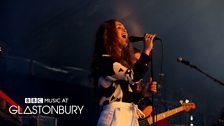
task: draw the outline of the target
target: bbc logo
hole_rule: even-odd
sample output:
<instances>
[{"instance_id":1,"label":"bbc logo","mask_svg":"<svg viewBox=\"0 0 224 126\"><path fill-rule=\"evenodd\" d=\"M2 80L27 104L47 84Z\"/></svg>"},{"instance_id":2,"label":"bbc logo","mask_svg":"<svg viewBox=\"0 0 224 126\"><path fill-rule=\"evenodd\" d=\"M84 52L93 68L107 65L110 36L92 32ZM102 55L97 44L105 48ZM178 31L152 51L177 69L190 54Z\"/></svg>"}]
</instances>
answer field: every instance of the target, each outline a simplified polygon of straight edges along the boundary
<instances>
[{"instance_id":1,"label":"bbc logo","mask_svg":"<svg viewBox=\"0 0 224 126\"><path fill-rule=\"evenodd\" d=\"M29 104L32 103L43 103L43 98L25 98L25 103Z\"/></svg>"}]
</instances>

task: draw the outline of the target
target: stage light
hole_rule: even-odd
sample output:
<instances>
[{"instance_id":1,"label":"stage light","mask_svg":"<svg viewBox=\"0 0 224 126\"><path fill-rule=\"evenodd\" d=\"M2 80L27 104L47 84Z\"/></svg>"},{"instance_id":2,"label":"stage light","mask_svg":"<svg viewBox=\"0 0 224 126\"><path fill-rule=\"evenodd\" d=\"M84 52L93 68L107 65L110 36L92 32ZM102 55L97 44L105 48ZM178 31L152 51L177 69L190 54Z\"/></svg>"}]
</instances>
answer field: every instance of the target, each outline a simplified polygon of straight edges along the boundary
<instances>
[{"instance_id":1,"label":"stage light","mask_svg":"<svg viewBox=\"0 0 224 126\"><path fill-rule=\"evenodd\" d=\"M193 121L193 115L190 115L190 121Z\"/></svg>"},{"instance_id":2,"label":"stage light","mask_svg":"<svg viewBox=\"0 0 224 126\"><path fill-rule=\"evenodd\" d=\"M190 115L190 126L194 126L193 121L193 115Z\"/></svg>"}]
</instances>

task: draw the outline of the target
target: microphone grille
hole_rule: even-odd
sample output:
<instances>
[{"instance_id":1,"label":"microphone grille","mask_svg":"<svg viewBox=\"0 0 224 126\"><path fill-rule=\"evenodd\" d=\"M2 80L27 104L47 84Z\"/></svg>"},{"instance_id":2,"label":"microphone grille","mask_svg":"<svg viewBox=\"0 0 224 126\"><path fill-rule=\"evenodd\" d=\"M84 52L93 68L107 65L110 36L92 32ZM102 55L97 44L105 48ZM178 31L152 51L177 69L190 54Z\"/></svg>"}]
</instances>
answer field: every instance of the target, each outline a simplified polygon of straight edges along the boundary
<instances>
[{"instance_id":1,"label":"microphone grille","mask_svg":"<svg viewBox=\"0 0 224 126\"><path fill-rule=\"evenodd\" d=\"M177 61L180 62L184 59L181 57L177 57Z\"/></svg>"},{"instance_id":2,"label":"microphone grille","mask_svg":"<svg viewBox=\"0 0 224 126\"><path fill-rule=\"evenodd\" d=\"M134 42L143 41L144 39L144 37L142 37L130 36L129 39L130 42Z\"/></svg>"}]
</instances>

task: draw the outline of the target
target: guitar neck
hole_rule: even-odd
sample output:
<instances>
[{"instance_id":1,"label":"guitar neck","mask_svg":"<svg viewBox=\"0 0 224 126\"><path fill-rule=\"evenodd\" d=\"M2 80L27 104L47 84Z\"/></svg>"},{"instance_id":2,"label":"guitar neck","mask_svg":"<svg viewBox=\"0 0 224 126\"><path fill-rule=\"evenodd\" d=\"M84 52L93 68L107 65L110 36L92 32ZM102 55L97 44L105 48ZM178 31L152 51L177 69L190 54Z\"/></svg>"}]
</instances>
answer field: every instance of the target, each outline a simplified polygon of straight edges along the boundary
<instances>
[{"instance_id":1,"label":"guitar neck","mask_svg":"<svg viewBox=\"0 0 224 126\"><path fill-rule=\"evenodd\" d=\"M156 122L166 118L180 112L184 110L184 109L181 105L180 107L170 110L166 112L162 113L159 114L154 116L155 118L154 117L155 121L153 122ZM149 124L152 124L152 117L149 117L147 120Z\"/></svg>"}]
</instances>

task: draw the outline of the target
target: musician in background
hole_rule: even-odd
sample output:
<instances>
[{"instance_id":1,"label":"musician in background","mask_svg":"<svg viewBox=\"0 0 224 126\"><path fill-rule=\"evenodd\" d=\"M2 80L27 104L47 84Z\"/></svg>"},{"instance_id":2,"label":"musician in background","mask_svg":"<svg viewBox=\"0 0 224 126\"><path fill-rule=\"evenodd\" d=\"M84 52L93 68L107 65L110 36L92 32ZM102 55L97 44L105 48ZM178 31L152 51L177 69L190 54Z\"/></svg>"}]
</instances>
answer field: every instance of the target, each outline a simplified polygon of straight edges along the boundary
<instances>
[{"instance_id":1,"label":"musician in background","mask_svg":"<svg viewBox=\"0 0 224 126\"><path fill-rule=\"evenodd\" d=\"M139 87L142 93L142 97L147 97L151 96L151 92L157 93L157 87L156 89L157 85L157 82L152 82L152 78L150 76L149 79L145 84L141 85L141 87ZM140 59L141 54L141 50L137 48L134 47L133 50L134 48L134 53L136 60L136 61Z\"/></svg>"}]
</instances>

